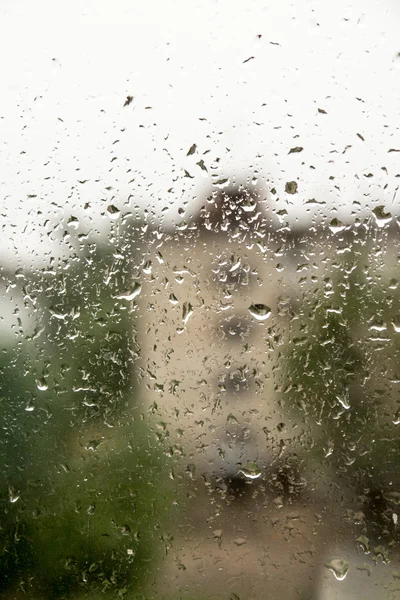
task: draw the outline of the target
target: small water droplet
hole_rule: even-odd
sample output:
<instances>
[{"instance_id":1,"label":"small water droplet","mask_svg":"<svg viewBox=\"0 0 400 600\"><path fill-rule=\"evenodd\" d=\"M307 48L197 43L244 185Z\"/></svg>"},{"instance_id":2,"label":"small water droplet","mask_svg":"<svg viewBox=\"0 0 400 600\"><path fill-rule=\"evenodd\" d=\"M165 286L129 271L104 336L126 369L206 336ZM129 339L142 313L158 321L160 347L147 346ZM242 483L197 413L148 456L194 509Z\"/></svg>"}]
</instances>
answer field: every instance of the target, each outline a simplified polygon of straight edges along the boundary
<instances>
[{"instance_id":1,"label":"small water droplet","mask_svg":"<svg viewBox=\"0 0 400 600\"><path fill-rule=\"evenodd\" d=\"M71 215L67 222L67 225L76 230L79 228L79 221L75 216Z\"/></svg>"},{"instance_id":2,"label":"small water droplet","mask_svg":"<svg viewBox=\"0 0 400 600\"><path fill-rule=\"evenodd\" d=\"M271 313L271 308L264 304L252 304L248 309L251 315L255 318L260 321L263 321L270 317Z\"/></svg>"},{"instance_id":3,"label":"small water droplet","mask_svg":"<svg viewBox=\"0 0 400 600\"><path fill-rule=\"evenodd\" d=\"M231 263L232 263L229 269L229 272L232 273L236 271L240 267L241 263L241 258L237 259L236 258L232 256L231 259Z\"/></svg>"},{"instance_id":4,"label":"small water droplet","mask_svg":"<svg viewBox=\"0 0 400 600\"><path fill-rule=\"evenodd\" d=\"M140 294L142 287L140 283L136 282L132 290L124 292L124 293L117 296L116 295L116 299L123 299L129 301L131 301Z\"/></svg>"},{"instance_id":5,"label":"small water droplet","mask_svg":"<svg viewBox=\"0 0 400 600\"><path fill-rule=\"evenodd\" d=\"M392 220L392 216L390 212L386 213L385 210L384 206L380 205L373 209L373 214L375 218L376 224L381 228L385 226L387 224Z\"/></svg>"},{"instance_id":6,"label":"small water droplet","mask_svg":"<svg viewBox=\"0 0 400 600\"><path fill-rule=\"evenodd\" d=\"M239 473L241 473L246 479L250 480L254 480L260 478L261 474L261 470L260 470L255 462L249 462L248 464L243 467L239 468Z\"/></svg>"},{"instance_id":7,"label":"small water droplet","mask_svg":"<svg viewBox=\"0 0 400 600\"><path fill-rule=\"evenodd\" d=\"M42 391L46 391L48 389L48 385L43 376L40 380L36 380L36 383L38 390Z\"/></svg>"},{"instance_id":8,"label":"small water droplet","mask_svg":"<svg viewBox=\"0 0 400 600\"><path fill-rule=\"evenodd\" d=\"M224 179L219 179L213 183L214 187L216 187L222 189L228 187L230 184L230 179L228 178L222 178Z\"/></svg>"},{"instance_id":9,"label":"small water droplet","mask_svg":"<svg viewBox=\"0 0 400 600\"><path fill-rule=\"evenodd\" d=\"M113 205L109 205L107 208L108 213L111 220L116 220L118 219L120 215L120 211L118 208Z\"/></svg>"},{"instance_id":10,"label":"small water droplet","mask_svg":"<svg viewBox=\"0 0 400 600\"><path fill-rule=\"evenodd\" d=\"M186 324L193 313L193 309L191 304L189 302L185 302L183 305L182 310L182 319L184 324L186 325Z\"/></svg>"},{"instance_id":11,"label":"small water droplet","mask_svg":"<svg viewBox=\"0 0 400 600\"><path fill-rule=\"evenodd\" d=\"M227 418L227 423L232 424L238 424L238 421L236 417L231 413L230 413Z\"/></svg>"},{"instance_id":12,"label":"small water droplet","mask_svg":"<svg viewBox=\"0 0 400 600\"><path fill-rule=\"evenodd\" d=\"M349 570L349 566L348 562L341 558L335 558L328 561L325 565L325 567L332 572L335 577L339 582L345 579L347 575Z\"/></svg>"},{"instance_id":13,"label":"small water droplet","mask_svg":"<svg viewBox=\"0 0 400 600\"><path fill-rule=\"evenodd\" d=\"M339 220L340 219L334 218L333 218L330 223L329 226L330 231L333 233L339 233L345 229L346 225Z\"/></svg>"},{"instance_id":14,"label":"small water droplet","mask_svg":"<svg viewBox=\"0 0 400 600\"><path fill-rule=\"evenodd\" d=\"M18 501L20 497L18 493L16 492L11 488L9 488L9 499L11 503L14 503Z\"/></svg>"},{"instance_id":15,"label":"small water droplet","mask_svg":"<svg viewBox=\"0 0 400 600\"><path fill-rule=\"evenodd\" d=\"M285 192L292 195L297 193L298 189L298 185L297 182L293 181L289 181L291 182L286 182L285 187Z\"/></svg>"},{"instance_id":16,"label":"small water droplet","mask_svg":"<svg viewBox=\"0 0 400 600\"><path fill-rule=\"evenodd\" d=\"M381 332L388 330L387 329L386 323L382 320L374 317L369 323L369 330Z\"/></svg>"},{"instance_id":17,"label":"small water droplet","mask_svg":"<svg viewBox=\"0 0 400 600\"><path fill-rule=\"evenodd\" d=\"M356 540L360 546L362 550L365 554L369 554L370 550L370 546L369 539L364 535L360 535Z\"/></svg>"},{"instance_id":18,"label":"small water droplet","mask_svg":"<svg viewBox=\"0 0 400 600\"><path fill-rule=\"evenodd\" d=\"M217 529L219 530L214 530L213 532L213 536L216 538L221 538L222 536L222 529Z\"/></svg>"},{"instance_id":19,"label":"small water droplet","mask_svg":"<svg viewBox=\"0 0 400 600\"><path fill-rule=\"evenodd\" d=\"M324 453L324 457L327 458L333 454L334 450L334 444L332 440L328 440L326 449L325 449Z\"/></svg>"},{"instance_id":20,"label":"small water droplet","mask_svg":"<svg viewBox=\"0 0 400 600\"><path fill-rule=\"evenodd\" d=\"M340 395L337 395L336 397L340 404L345 410L350 410L349 393L347 389L345 392Z\"/></svg>"},{"instance_id":21,"label":"small water droplet","mask_svg":"<svg viewBox=\"0 0 400 600\"><path fill-rule=\"evenodd\" d=\"M152 267L152 263L149 259L149 261L147 261L143 267L143 272L146 274L151 274Z\"/></svg>"},{"instance_id":22,"label":"small water droplet","mask_svg":"<svg viewBox=\"0 0 400 600\"><path fill-rule=\"evenodd\" d=\"M241 546L245 544L247 540L244 538L237 538L232 541L238 546Z\"/></svg>"},{"instance_id":23,"label":"small water droplet","mask_svg":"<svg viewBox=\"0 0 400 600\"><path fill-rule=\"evenodd\" d=\"M394 317L392 320L392 324L393 328L396 333L400 333L400 317Z\"/></svg>"}]
</instances>

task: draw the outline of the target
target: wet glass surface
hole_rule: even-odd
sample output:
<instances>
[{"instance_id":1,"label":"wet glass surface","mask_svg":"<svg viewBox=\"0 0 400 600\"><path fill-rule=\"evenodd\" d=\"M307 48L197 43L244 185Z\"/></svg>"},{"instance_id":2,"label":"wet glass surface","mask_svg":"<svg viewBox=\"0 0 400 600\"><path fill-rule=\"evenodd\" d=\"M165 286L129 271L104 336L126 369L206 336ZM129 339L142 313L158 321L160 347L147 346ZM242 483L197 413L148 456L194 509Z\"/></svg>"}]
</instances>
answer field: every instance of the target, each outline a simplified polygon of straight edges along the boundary
<instances>
[{"instance_id":1,"label":"wet glass surface","mask_svg":"<svg viewBox=\"0 0 400 600\"><path fill-rule=\"evenodd\" d=\"M399 503L400 266L398 34L399 6L390 0L323 5L317 2L239 3L208 1L196 4L72 2L60 7L44 0L33 4L22 1L1 5L3 56L8 56L1 84L0 315L0 596L6 600L38 599L290 600L400 599Z\"/></svg>"}]
</instances>

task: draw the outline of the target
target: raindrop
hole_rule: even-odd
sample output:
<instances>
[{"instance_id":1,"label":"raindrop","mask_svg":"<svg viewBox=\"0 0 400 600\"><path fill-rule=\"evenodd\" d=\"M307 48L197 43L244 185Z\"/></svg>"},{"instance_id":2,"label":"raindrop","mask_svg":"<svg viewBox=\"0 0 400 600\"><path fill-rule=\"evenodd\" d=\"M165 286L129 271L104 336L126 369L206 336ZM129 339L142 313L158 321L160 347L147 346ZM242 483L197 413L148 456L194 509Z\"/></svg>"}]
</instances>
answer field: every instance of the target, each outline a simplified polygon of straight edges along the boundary
<instances>
[{"instance_id":1,"label":"raindrop","mask_svg":"<svg viewBox=\"0 0 400 600\"><path fill-rule=\"evenodd\" d=\"M75 216L71 215L72 216L68 219L67 224L68 225L72 228L77 229L79 228L79 221Z\"/></svg>"},{"instance_id":2,"label":"raindrop","mask_svg":"<svg viewBox=\"0 0 400 600\"><path fill-rule=\"evenodd\" d=\"M241 259L234 259L236 258L232 256L231 259L232 264L229 270L230 273L234 272L240 267L241 263Z\"/></svg>"},{"instance_id":3,"label":"raindrop","mask_svg":"<svg viewBox=\"0 0 400 600\"><path fill-rule=\"evenodd\" d=\"M333 233L338 233L342 232L345 228L345 224L342 223L339 219L335 218L333 218L330 223L329 226L330 231Z\"/></svg>"},{"instance_id":4,"label":"raindrop","mask_svg":"<svg viewBox=\"0 0 400 600\"><path fill-rule=\"evenodd\" d=\"M391 323L395 332L398 333L400 333L400 318L398 317L396 317L392 319L392 323Z\"/></svg>"},{"instance_id":5,"label":"raindrop","mask_svg":"<svg viewBox=\"0 0 400 600\"><path fill-rule=\"evenodd\" d=\"M119 218L120 214L120 210L116 207L113 205L109 205L107 208L107 210L109 214L110 219L115 220L116 220Z\"/></svg>"},{"instance_id":6,"label":"raindrop","mask_svg":"<svg viewBox=\"0 0 400 600\"><path fill-rule=\"evenodd\" d=\"M20 497L18 493L17 493L11 488L9 488L9 499L11 503L14 503L18 501Z\"/></svg>"},{"instance_id":7,"label":"raindrop","mask_svg":"<svg viewBox=\"0 0 400 600\"><path fill-rule=\"evenodd\" d=\"M249 462L246 466L239 468L239 473L241 473L246 479L251 480L255 480L261 477L261 471L255 462Z\"/></svg>"},{"instance_id":8,"label":"raindrop","mask_svg":"<svg viewBox=\"0 0 400 600\"><path fill-rule=\"evenodd\" d=\"M348 562L341 558L334 558L329 561L325 564L326 568L331 571L337 580L341 581L345 579L347 575L349 570L349 566Z\"/></svg>"},{"instance_id":9,"label":"raindrop","mask_svg":"<svg viewBox=\"0 0 400 600\"><path fill-rule=\"evenodd\" d=\"M227 422L231 424L238 424L238 420L237 419L234 415L230 413L227 418Z\"/></svg>"},{"instance_id":10,"label":"raindrop","mask_svg":"<svg viewBox=\"0 0 400 600\"><path fill-rule=\"evenodd\" d=\"M215 181L213 185L218 188L222 189L228 187L230 183L230 179L228 178L222 178L224 179L219 179L216 181Z\"/></svg>"},{"instance_id":11,"label":"raindrop","mask_svg":"<svg viewBox=\"0 0 400 600\"><path fill-rule=\"evenodd\" d=\"M185 302L183 305L182 310L182 319L185 325L187 325L186 324L193 313L193 309L191 304L189 302Z\"/></svg>"},{"instance_id":12,"label":"raindrop","mask_svg":"<svg viewBox=\"0 0 400 600\"><path fill-rule=\"evenodd\" d=\"M289 181L291 182L287 182L285 186L285 192L289 194L296 194L298 189L298 185L297 182L293 181Z\"/></svg>"},{"instance_id":13,"label":"raindrop","mask_svg":"<svg viewBox=\"0 0 400 600\"><path fill-rule=\"evenodd\" d=\"M369 329L373 331L375 331L382 332L387 330L387 327L385 322L381 320L374 317L370 322L369 325Z\"/></svg>"},{"instance_id":14,"label":"raindrop","mask_svg":"<svg viewBox=\"0 0 400 600\"><path fill-rule=\"evenodd\" d=\"M204 173L207 173L207 168L205 164L203 159L202 159L196 163Z\"/></svg>"},{"instance_id":15,"label":"raindrop","mask_svg":"<svg viewBox=\"0 0 400 600\"><path fill-rule=\"evenodd\" d=\"M289 150L289 154L295 153L299 153L303 151L303 147L299 146L295 146L297 147L294 147Z\"/></svg>"},{"instance_id":16,"label":"raindrop","mask_svg":"<svg viewBox=\"0 0 400 600\"><path fill-rule=\"evenodd\" d=\"M36 380L36 383L38 390L42 391L46 391L48 389L48 385L43 376L40 380Z\"/></svg>"},{"instance_id":17,"label":"raindrop","mask_svg":"<svg viewBox=\"0 0 400 600\"><path fill-rule=\"evenodd\" d=\"M237 546L241 546L245 544L247 540L245 538L241 538L241 537L233 540L233 541Z\"/></svg>"},{"instance_id":18,"label":"raindrop","mask_svg":"<svg viewBox=\"0 0 400 600\"><path fill-rule=\"evenodd\" d=\"M373 209L373 214L375 218L376 224L381 228L385 226L387 224L392 220L392 216L390 212L386 213L385 210L384 206L380 205Z\"/></svg>"},{"instance_id":19,"label":"raindrop","mask_svg":"<svg viewBox=\"0 0 400 600\"><path fill-rule=\"evenodd\" d=\"M370 551L370 547L369 540L365 535L360 535L356 540L360 546L362 550L365 554L369 554Z\"/></svg>"},{"instance_id":20,"label":"raindrop","mask_svg":"<svg viewBox=\"0 0 400 600\"><path fill-rule=\"evenodd\" d=\"M251 304L251 305L248 310L253 317L260 321L263 321L269 318L271 314L271 308L264 304Z\"/></svg>"},{"instance_id":21,"label":"raindrop","mask_svg":"<svg viewBox=\"0 0 400 600\"><path fill-rule=\"evenodd\" d=\"M136 282L135 283L133 288L131 291L127 291L120 295L116 296L116 299L123 299L129 301L131 301L140 294L142 287L140 283Z\"/></svg>"},{"instance_id":22,"label":"raindrop","mask_svg":"<svg viewBox=\"0 0 400 600\"><path fill-rule=\"evenodd\" d=\"M349 395L348 391L347 391L340 395L335 396L343 408L346 410L350 409L349 396Z\"/></svg>"},{"instance_id":23,"label":"raindrop","mask_svg":"<svg viewBox=\"0 0 400 600\"><path fill-rule=\"evenodd\" d=\"M143 272L146 274L151 274L152 266L152 264L150 260L148 261L147 261L143 267Z\"/></svg>"}]
</instances>

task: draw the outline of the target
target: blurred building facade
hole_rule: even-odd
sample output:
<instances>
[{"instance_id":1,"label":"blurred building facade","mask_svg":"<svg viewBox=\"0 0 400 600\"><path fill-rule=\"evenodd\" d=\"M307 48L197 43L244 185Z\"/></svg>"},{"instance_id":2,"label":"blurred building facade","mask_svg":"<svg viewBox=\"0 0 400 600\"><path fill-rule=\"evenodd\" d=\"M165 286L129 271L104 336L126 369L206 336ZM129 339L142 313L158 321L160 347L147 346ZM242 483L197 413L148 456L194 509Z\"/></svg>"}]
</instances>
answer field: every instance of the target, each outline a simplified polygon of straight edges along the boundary
<instances>
[{"instance_id":1,"label":"blurred building facade","mask_svg":"<svg viewBox=\"0 0 400 600\"><path fill-rule=\"evenodd\" d=\"M289 431L293 426L280 401L280 394L284 385L280 352L289 339L291 323L295 317L294 306L297 300L299 248L293 235L276 229L265 208L265 200L241 186L236 189L212 194L193 219L179 225L150 246L146 261L143 288L140 295L139 337L141 341L141 355L142 399L146 407L153 410L160 432L171 445L172 451L184 455L187 468L203 473L233 477L246 470L248 463L256 463L261 469L271 465L280 455Z\"/></svg>"},{"instance_id":2,"label":"blurred building facade","mask_svg":"<svg viewBox=\"0 0 400 600\"><path fill-rule=\"evenodd\" d=\"M250 591L253 598L275 598L278 593L286 598L336 597L324 565L337 556L336 566L360 561L356 554L367 534L377 542L375 517L384 505L382 487L393 485L395 449L382 461L378 450L367 446L380 428L392 428L396 405L394 389L387 389L389 369L395 382L397 348L388 315L397 305L397 236L394 230L382 230L374 220L351 227L337 221L293 231L268 210L266 196L245 186L211 193L193 218L177 224L173 231L150 235L145 250L137 326L141 350L139 375L141 402L156 434L173 457L175 470L195 482L196 491L176 531L179 543L163 574L165 586L211 590L221 594L228 577L239 595ZM211 479L217 482L210 506L207 494ZM365 584L353 576L353 589Z\"/></svg>"}]
</instances>

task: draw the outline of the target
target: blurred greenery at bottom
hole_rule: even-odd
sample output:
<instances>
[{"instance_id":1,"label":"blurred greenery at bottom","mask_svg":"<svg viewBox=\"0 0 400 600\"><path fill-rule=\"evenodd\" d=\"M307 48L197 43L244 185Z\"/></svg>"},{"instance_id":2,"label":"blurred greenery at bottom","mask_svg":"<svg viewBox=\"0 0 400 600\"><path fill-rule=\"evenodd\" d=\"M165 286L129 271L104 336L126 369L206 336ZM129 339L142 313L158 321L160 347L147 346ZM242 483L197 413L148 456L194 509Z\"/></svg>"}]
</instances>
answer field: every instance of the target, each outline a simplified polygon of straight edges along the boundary
<instances>
[{"instance_id":1,"label":"blurred greenery at bottom","mask_svg":"<svg viewBox=\"0 0 400 600\"><path fill-rule=\"evenodd\" d=\"M165 531L172 494L168 481L165 460L143 423L139 420L128 425L121 425L107 437L103 435L73 447L61 458L49 436L48 459L42 451L37 452L34 436L27 442L21 430L21 439L31 456L19 464L13 463L6 473L3 469L0 571L0 590L3 594L9 589L12 597L17 597L18 590L29 597L51 598L80 597L80 593L115 593L120 597L138 591L157 563L163 552L168 536Z\"/></svg>"},{"instance_id":2,"label":"blurred greenery at bottom","mask_svg":"<svg viewBox=\"0 0 400 600\"><path fill-rule=\"evenodd\" d=\"M29 275L23 283L38 309L33 316L39 320L36 330L30 337L21 331L0 341L0 417L2 421L2 436L0 444L0 592L1 598L97 598L102 597L139 598L169 543L168 520L173 497L167 460L158 441L145 422L133 378L135 354L133 321L127 301L116 302L115 297L130 281L131 265L114 257L115 248L96 245L89 255L80 253L61 269ZM111 269L117 273L109 283L104 284Z\"/></svg>"}]
</instances>

